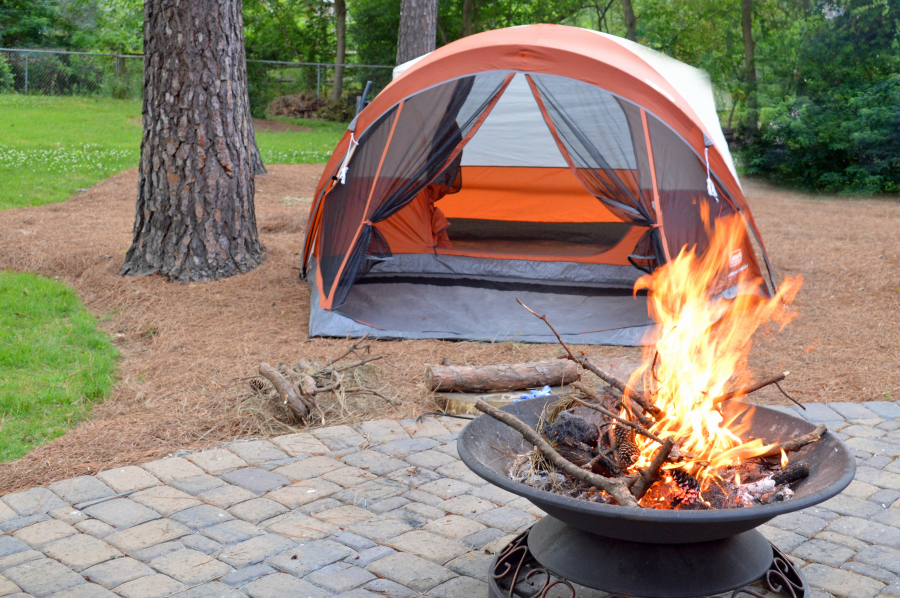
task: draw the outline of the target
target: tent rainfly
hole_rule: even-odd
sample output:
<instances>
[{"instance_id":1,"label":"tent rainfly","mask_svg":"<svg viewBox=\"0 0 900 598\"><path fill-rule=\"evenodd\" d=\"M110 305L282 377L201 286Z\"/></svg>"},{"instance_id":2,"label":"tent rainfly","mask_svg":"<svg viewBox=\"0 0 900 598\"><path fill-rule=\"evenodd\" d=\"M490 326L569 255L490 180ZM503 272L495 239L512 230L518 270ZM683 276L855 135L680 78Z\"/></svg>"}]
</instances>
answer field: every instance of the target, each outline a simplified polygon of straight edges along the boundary
<instances>
[{"instance_id":1,"label":"tent rainfly","mask_svg":"<svg viewBox=\"0 0 900 598\"><path fill-rule=\"evenodd\" d=\"M556 25L531 25L472 35L396 68L393 81L355 118L338 144L315 191L304 248L302 275L308 278L311 290L310 336L461 339L554 342L552 332L515 303L515 297L548 316L566 340L576 343L638 345L652 329L644 297L631 295L635 279L674 258L687 245L703 251L709 242L701 214L708 209L712 227L719 218L737 214L747 226L747 246L732 254L731 266L763 277L770 294L773 280L762 242L742 192L717 116L710 81L702 72L635 43L595 31Z\"/></svg>"}]
</instances>

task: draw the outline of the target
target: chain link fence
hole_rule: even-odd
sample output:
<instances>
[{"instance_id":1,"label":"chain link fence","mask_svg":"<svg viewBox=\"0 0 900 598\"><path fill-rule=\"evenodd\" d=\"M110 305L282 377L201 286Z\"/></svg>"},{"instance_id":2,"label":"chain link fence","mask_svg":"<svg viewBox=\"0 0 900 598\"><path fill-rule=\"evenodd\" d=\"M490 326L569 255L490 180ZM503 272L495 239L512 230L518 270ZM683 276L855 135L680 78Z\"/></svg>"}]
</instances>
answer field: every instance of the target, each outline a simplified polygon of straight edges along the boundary
<instances>
[{"instance_id":1,"label":"chain link fence","mask_svg":"<svg viewBox=\"0 0 900 598\"><path fill-rule=\"evenodd\" d=\"M16 93L26 95L81 95L133 99L141 97L143 82L143 56L61 51L12 49L0 48L0 93ZM254 116L262 116L273 99L280 96L303 94L324 100L331 97L336 68L336 64L278 61L247 60L250 105ZM343 105L355 107L355 97L361 94L367 81L373 81L371 99L391 81L392 66L345 64L343 68Z\"/></svg>"}]
</instances>

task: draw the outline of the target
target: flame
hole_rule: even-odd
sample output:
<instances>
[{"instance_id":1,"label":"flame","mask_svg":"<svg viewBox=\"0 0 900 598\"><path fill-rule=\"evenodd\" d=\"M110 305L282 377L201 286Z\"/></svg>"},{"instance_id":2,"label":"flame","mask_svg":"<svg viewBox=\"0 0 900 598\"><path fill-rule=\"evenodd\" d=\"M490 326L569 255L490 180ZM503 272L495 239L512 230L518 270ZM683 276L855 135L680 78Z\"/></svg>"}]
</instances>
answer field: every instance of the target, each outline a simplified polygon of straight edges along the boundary
<instances>
[{"instance_id":1,"label":"flame","mask_svg":"<svg viewBox=\"0 0 900 598\"><path fill-rule=\"evenodd\" d=\"M782 469L787 468L789 464L789 460L783 448L781 450L781 457L780 464Z\"/></svg>"},{"instance_id":2,"label":"flame","mask_svg":"<svg viewBox=\"0 0 900 598\"><path fill-rule=\"evenodd\" d=\"M742 218L738 215L720 218L711 227L707 209L702 212L703 219L709 241L707 249L699 254L694 247L683 249L676 258L650 275L643 276L635 284L635 291L648 290L648 311L657 324L657 341L654 346L645 347L643 364L628 380L632 387L643 385L645 391L662 412L652 430L660 437L674 436L682 454L689 455L687 463L667 467L683 466L703 482L718 468L735 464L744 459L764 453L769 447L758 439L743 443L740 436L747 428L726 420L717 409L714 399L734 389L747 386L751 381L746 366L753 334L766 322L773 321L783 327L796 316L787 309L802 285L802 277L787 278L773 298L767 298L763 280L752 273L743 253L751 250ZM642 454L635 467L647 467L659 445L651 440L639 435L636 442Z\"/></svg>"}]
</instances>

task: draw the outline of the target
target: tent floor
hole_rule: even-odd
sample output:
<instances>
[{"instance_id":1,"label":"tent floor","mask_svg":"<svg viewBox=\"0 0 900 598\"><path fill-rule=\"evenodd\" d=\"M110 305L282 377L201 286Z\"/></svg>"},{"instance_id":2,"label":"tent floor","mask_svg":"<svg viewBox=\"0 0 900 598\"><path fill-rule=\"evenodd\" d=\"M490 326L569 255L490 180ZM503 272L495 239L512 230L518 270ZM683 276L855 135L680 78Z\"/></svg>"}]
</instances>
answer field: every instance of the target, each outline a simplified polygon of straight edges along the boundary
<instances>
[{"instance_id":1,"label":"tent floor","mask_svg":"<svg viewBox=\"0 0 900 598\"><path fill-rule=\"evenodd\" d=\"M508 239L452 238L452 249L461 251L495 253L519 256L539 255L546 256L583 256L600 254L611 248L613 244L597 243L576 243L557 240Z\"/></svg>"},{"instance_id":2,"label":"tent floor","mask_svg":"<svg viewBox=\"0 0 900 598\"><path fill-rule=\"evenodd\" d=\"M360 336L367 332L374 338L428 338L490 341L557 342L547 326L516 303L517 298L539 313L546 315L567 342L589 344L640 345L644 335L653 328L648 316L645 296L632 297L630 290L498 282L473 279L448 279L409 277L376 277L357 281L344 304L336 312L319 309L317 291L312 284L310 336Z\"/></svg>"}]
</instances>

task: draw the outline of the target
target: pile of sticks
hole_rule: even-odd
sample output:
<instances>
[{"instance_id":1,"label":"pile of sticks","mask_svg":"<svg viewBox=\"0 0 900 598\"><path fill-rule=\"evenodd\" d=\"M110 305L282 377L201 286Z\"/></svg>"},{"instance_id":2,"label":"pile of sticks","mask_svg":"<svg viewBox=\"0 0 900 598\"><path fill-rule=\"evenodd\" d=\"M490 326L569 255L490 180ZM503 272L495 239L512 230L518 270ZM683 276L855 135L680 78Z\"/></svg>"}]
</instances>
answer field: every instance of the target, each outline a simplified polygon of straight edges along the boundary
<instances>
[{"instance_id":1,"label":"pile of sticks","mask_svg":"<svg viewBox=\"0 0 900 598\"><path fill-rule=\"evenodd\" d=\"M276 368L265 362L259 364L259 377L251 376L246 378L251 389L256 394L270 396L285 409L293 423L310 423L317 414L324 426L325 415L316 399L317 395L330 392L340 392L346 394L366 394L376 396L393 405L393 401L375 389L362 385L348 385L346 376L355 370L369 363L383 359L383 355L370 356L371 345L366 342L368 333L342 354L320 366L313 365L302 359L295 365L281 364ZM354 361L340 363L352 356Z\"/></svg>"},{"instance_id":2,"label":"pile of sticks","mask_svg":"<svg viewBox=\"0 0 900 598\"><path fill-rule=\"evenodd\" d=\"M571 403L600 413L605 423L599 431L602 441L596 442L596 447L587 446L578 438L551 442L540 433L514 416L478 399L475 405L478 410L518 431L551 465L564 475L603 492L619 505L629 507L640 507L639 501L660 477L663 466L667 463L697 462L697 458L683 450L673 437L661 438L650 430L663 414L650 397L595 365L586 355L573 353L544 315L537 314L519 301L521 305L549 326L566 352L566 357L594 374L608 386L602 393L582 382L575 382L570 386L581 393L581 397L573 395L566 398ZM782 450L789 453L818 440L826 430L822 424L814 432L773 446L763 457L780 455ZM650 464L645 468L634 470L633 465L637 458L633 435L640 434L658 445ZM737 389L716 399L717 404L762 388L766 384L755 384L750 387ZM803 474L802 467L795 469L791 475L808 476L808 466ZM690 479L684 478L684 492L690 492L692 485ZM766 379L773 385L783 379L785 374ZM780 484L796 481L795 477Z\"/></svg>"}]
</instances>

